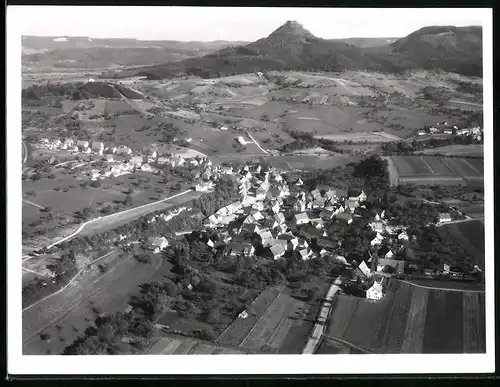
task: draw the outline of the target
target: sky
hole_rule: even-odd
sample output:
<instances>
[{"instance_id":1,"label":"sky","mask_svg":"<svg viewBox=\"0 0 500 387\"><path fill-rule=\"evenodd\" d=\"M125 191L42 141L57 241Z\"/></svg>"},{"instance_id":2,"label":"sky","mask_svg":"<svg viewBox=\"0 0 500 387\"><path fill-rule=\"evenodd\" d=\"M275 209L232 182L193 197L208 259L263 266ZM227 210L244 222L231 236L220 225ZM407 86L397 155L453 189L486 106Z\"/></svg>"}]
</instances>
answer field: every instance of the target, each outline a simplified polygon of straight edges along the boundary
<instances>
[{"instance_id":1,"label":"sky","mask_svg":"<svg viewBox=\"0 0 500 387\"><path fill-rule=\"evenodd\" d=\"M211 41L216 40L239 41L253 41L266 36L288 20L295 20L316 36L327 39L357 37L403 37L422 27L430 25L454 25L458 26L481 25L485 9L438 9L418 9L314 8L259 8L173 7L79 7L31 6L15 7L9 6L7 12L7 22L11 13L19 22L22 35L55 36L87 36L93 38L133 38L147 40Z\"/></svg>"}]
</instances>

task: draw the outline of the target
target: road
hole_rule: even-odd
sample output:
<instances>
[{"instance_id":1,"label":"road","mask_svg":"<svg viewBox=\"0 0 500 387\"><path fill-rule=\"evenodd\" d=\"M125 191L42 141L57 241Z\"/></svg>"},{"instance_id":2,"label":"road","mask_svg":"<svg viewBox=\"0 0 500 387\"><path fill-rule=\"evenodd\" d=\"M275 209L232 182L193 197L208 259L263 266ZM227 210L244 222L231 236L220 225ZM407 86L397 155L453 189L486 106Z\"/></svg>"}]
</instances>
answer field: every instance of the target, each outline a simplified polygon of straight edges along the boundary
<instances>
[{"instance_id":1,"label":"road","mask_svg":"<svg viewBox=\"0 0 500 387\"><path fill-rule=\"evenodd\" d=\"M320 324L318 321L313 327L311 335L302 352L302 354L313 354L323 334L324 324ZM340 277L337 277L334 282L330 287L324 299L331 302L336 294L340 290L339 286L341 283ZM328 316L330 312L331 307L331 303L323 303L320 311L319 315L323 315Z\"/></svg>"},{"instance_id":2,"label":"road","mask_svg":"<svg viewBox=\"0 0 500 387\"><path fill-rule=\"evenodd\" d=\"M186 194L194 191L190 189L175 195L162 199L161 200L136 207L113 214L93 219L84 223L73 233L52 244L46 247L49 249L74 237L82 232L85 228L91 224L99 228L98 224L103 223L105 224L111 220L117 219L119 221L121 216L122 218L124 214L129 214L133 212L139 212L141 217L141 210L145 209L149 210L143 214L146 214L155 210L150 210L150 208L156 205Z\"/></svg>"},{"instance_id":3,"label":"road","mask_svg":"<svg viewBox=\"0 0 500 387\"><path fill-rule=\"evenodd\" d=\"M247 132L247 134L249 137L259 149L267 155L269 155L269 152L263 149L260 145L251 134Z\"/></svg>"},{"instance_id":4,"label":"road","mask_svg":"<svg viewBox=\"0 0 500 387\"><path fill-rule=\"evenodd\" d=\"M399 281L415 286L426 289L434 290L451 291L457 292L472 293L485 293L485 291L483 290L469 290L450 288L436 287L426 286L414 283L409 281L403 280L399 280Z\"/></svg>"},{"instance_id":5,"label":"road","mask_svg":"<svg viewBox=\"0 0 500 387\"><path fill-rule=\"evenodd\" d=\"M112 250L112 251L100 257L86 265L86 266L79 271L77 273L64 287L57 291L28 306L21 311L24 312L28 310L42 302L62 292L70 286L75 280L79 276L90 266L105 258L115 252L115 250Z\"/></svg>"}]
</instances>

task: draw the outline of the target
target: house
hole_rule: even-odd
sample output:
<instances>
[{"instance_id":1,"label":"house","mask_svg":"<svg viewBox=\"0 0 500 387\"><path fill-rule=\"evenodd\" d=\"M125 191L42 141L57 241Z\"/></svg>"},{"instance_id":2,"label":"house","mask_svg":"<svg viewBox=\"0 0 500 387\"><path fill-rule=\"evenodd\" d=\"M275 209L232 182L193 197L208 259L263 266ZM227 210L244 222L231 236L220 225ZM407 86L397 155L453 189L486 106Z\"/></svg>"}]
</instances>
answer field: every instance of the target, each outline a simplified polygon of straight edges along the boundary
<instances>
[{"instance_id":1,"label":"house","mask_svg":"<svg viewBox=\"0 0 500 387\"><path fill-rule=\"evenodd\" d=\"M371 270L368 267L365 261L363 260L358 266L357 268L361 273L364 277L369 278L372 276Z\"/></svg>"},{"instance_id":2,"label":"house","mask_svg":"<svg viewBox=\"0 0 500 387\"><path fill-rule=\"evenodd\" d=\"M299 257L303 260L307 260L311 258L314 255L312 251L307 248L304 248L298 251Z\"/></svg>"},{"instance_id":3,"label":"house","mask_svg":"<svg viewBox=\"0 0 500 387\"><path fill-rule=\"evenodd\" d=\"M375 221L370 224L371 229L376 232L379 233L383 232L384 230L384 223L381 221Z\"/></svg>"},{"instance_id":4,"label":"house","mask_svg":"<svg viewBox=\"0 0 500 387\"><path fill-rule=\"evenodd\" d=\"M279 223L277 224L281 224L285 222L285 215L284 217L283 213L276 213L273 217L275 221Z\"/></svg>"},{"instance_id":5,"label":"house","mask_svg":"<svg viewBox=\"0 0 500 387\"><path fill-rule=\"evenodd\" d=\"M337 191L334 189L329 189L329 190L325 192L324 197L330 200L335 199L337 196Z\"/></svg>"},{"instance_id":6,"label":"house","mask_svg":"<svg viewBox=\"0 0 500 387\"><path fill-rule=\"evenodd\" d=\"M314 189L314 190L310 192L310 196L313 198L317 198L321 197L321 193L319 189Z\"/></svg>"},{"instance_id":7,"label":"house","mask_svg":"<svg viewBox=\"0 0 500 387\"><path fill-rule=\"evenodd\" d=\"M451 217L452 216L448 213L440 213L439 216L439 221L440 223L449 222L452 220Z\"/></svg>"},{"instance_id":8,"label":"house","mask_svg":"<svg viewBox=\"0 0 500 387\"><path fill-rule=\"evenodd\" d=\"M456 134L459 135L465 135L469 134L469 129L463 128L465 129L462 129L456 130Z\"/></svg>"},{"instance_id":9,"label":"house","mask_svg":"<svg viewBox=\"0 0 500 387\"><path fill-rule=\"evenodd\" d=\"M352 222L352 216L349 214L345 212L341 212L336 215L336 220L347 224L351 224Z\"/></svg>"},{"instance_id":10,"label":"house","mask_svg":"<svg viewBox=\"0 0 500 387\"><path fill-rule=\"evenodd\" d=\"M261 243L263 247L267 247L271 245L272 244L271 242L274 238L273 234L269 231L265 231L258 233L259 238Z\"/></svg>"},{"instance_id":11,"label":"house","mask_svg":"<svg viewBox=\"0 0 500 387\"><path fill-rule=\"evenodd\" d=\"M255 251L255 249L251 244L247 243L233 242L229 247L230 255L233 256L241 256L250 257L254 255Z\"/></svg>"},{"instance_id":12,"label":"house","mask_svg":"<svg viewBox=\"0 0 500 387\"><path fill-rule=\"evenodd\" d=\"M238 136L237 139L237 140L242 146L246 146L246 141L242 136Z\"/></svg>"},{"instance_id":13,"label":"house","mask_svg":"<svg viewBox=\"0 0 500 387\"><path fill-rule=\"evenodd\" d=\"M321 197L316 197L312 203L312 208L319 209L324 207L326 203L326 201L325 199Z\"/></svg>"},{"instance_id":14,"label":"house","mask_svg":"<svg viewBox=\"0 0 500 387\"><path fill-rule=\"evenodd\" d=\"M179 155L175 155L170 159L170 163L172 167L176 167L181 166L185 163L185 159L181 156Z\"/></svg>"},{"instance_id":15,"label":"house","mask_svg":"<svg viewBox=\"0 0 500 387\"><path fill-rule=\"evenodd\" d=\"M83 148L82 151L82 153L89 154L91 153L91 148L89 147L85 148Z\"/></svg>"},{"instance_id":16,"label":"house","mask_svg":"<svg viewBox=\"0 0 500 387\"><path fill-rule=\"evenodd\" d=\"M241 230L250 234L257 233L261 230L260 229L257 224L251 223L244 223L241 228Z\"/></svg>"},{"instance_id":17,"label":"house","mask_svg":"<svg viewBox=\"0 0 500 387\"><path fill-rule=\"evenodd\" d=\"M229 129L225 126L223 126L219 128L221 131L226 131Z\"/></svg>"},{"instance_id":18,"label":"house","mask_svg":"<svg viewBox=\"0 0 500 387\"><path fill-rule=\"evenodd\" d=\"M325 220L331 220L334 216L334 212L332 211L326 210L324 210L319 213L320 218L321 218Z\"/></svg>"},{"instance_id":19,"label":"house","mask_svg":"<svg viewBox=\"0 0 500 387\"><path fill-rule=\"evenodd\" d=\"M104 151L104 144L101 142L94 141L92 144L92 151L98 153L96 154L102 155Z\"/></svg>"},{"instance_id":20,"label":"house","mask_svg":"<svg viewBox=\"0 0 500 387\"><path fill-rule=\"evenodd\" d=\"M108 162L113 162L114 160L114 156L112 154L108 154L107 156L106 154L105 160Z\"/></svg>"},{"instance_id":21,"label":"house","mask_svg":"<svg viewBox=\"0 0 500 387\"><path fill-rule=\"evenodd\" d=\"M429 130L430 133L432 134L437 132L438 130L438 129L434 127L430 127Z\"/></svg>"},{"instance_id":22,"label":"house","mask_svg":"<svg viewBox=\"0 0 500 387\"><path fill-rule=\"evenodd\" d=\"M195 186L195 191L204 192L208 192L211 187L211 186L210 182L204 182L204 181L197 184Z\"/></svg>"},{"instance_id":23,"label":"house","mask_svg":"<svg viewBox=\"0 0 500 387\"><path fill-rule=\"evenodd\" d=\"M66 150L66 149L70 149L74 147L74 141L71 139L66 139L63 143L61 149Z\"/></svg>"},{"instance_id":24,"label":"house","mask_svg":"<svg viewBox=\"0 0 500 387\"><path fill-rule=\"evenodd\" d=\"M319 218L314 218L316 219L311 219L311 224L317 229L322 229L324 228L324 224L323 219Z\"/></svg>"},{"instance_id":25,"label":"house","mask_svg":"<svg viewBox=\"0 0 500 387\"><path fill-rule=\"evenodd\" d=\"M280 258L285 254L286 250L286 245L284 246L283 244L278 243L271 245L269 248L269 252L272 258L275 259L275 260Z\"/></svg>"},{"instance_id":26,"label":"house","mask_svg":"<svg viewBox=\"0 0 500 387\"><path fill-rule=\"evenodd\" d=\"M302 200L297 200L293 207L294 212L304 212L306 209L306 203Z\"/></svg>"},{"instance_id":27,"label":"house","mask_svg":"<svg viewBox=\"0 0 500 387\"><path fill-rule=\"evenodd\" d=\"M275 201L271 203L271 207L270 209L273 214L278 214L280 211L280 206L278 202Z\"/></svg>"},{"instance_id":28,"label":"house","mask_svg":"<svg viewBox=\"0 0 500 387\"><path fill-rule=\"evenodd\" d=\"M380 300L383 296L383 292L382 283L378 282L375 281L371 287L366 291L366 298L372 300Z\"/></svg>"},{"instance_id":29,"label":"house","mask_svg":"<svg viewBox=\"0 0 500 387\"><path fill-rule=\"evenodd\" d=\"M377 254L380 257L388 258L389 259L393 257L394 255L391 250L388 246L383 246L378 249Z\"/></svg>"},{"instance_id":30,"label":"house","mask_svg":"<svg viewBox=\"0 0 500 387\"><path fill-rule=\"evenodd\" d=\"M116 153L122 155L128 155L132 153L132 150L126 146L122 145L118 147Z\"/></svg>"},{"instance_id":31,"label":"house","mask_svg":"<svg viewBox=\"0 0 500 387\"><path fill-rule=\"evenodd\" d=\"M152 246L154 253L158 253L162 250L169 245L169 244L168 240L164 237L151 237L153 238L149 238L149 241Z\"/></svg>"},{"instance_id":32,"label":"house","mask_svg":"<svg viewBox=\"0 0 500 387\"><path fill-rule=\"evenodd\" d=\"M218 222L218 218L216 215L212 214L203 221L203 225L208 226L206 227L211 227L217 224Z\"/></svg>"},{"instance_id":33,"label":"house","mask_svg":"<svg viewBox=\"0 0 500 387\"><path fill-rule=\"evenodd\" d=\"M374 246L382 243L383 239L384 239L378 232L376 236L370 243L373 247Z\"/></svg>"},{"instance_id":34,"label":"house","mask_svg":"<svg viewBox=\"0 0 500 387\"><path fill-rule=\"evenodd\" d=\"M360 194L355 198L357 198L359 202L363 202L366 201L367 197L367 195L365 194L363 190L362 190Z\"/></svg>"},{"instance_id":35,"label":"house","mask_svg":"<svg viewBox=\"0 0 500 387\"><path fill-rule=\"evenodd\" d=\"M274 219L272 218L268 218L264 221L263 226L271 230L279 227L279 223Z\"/></svg>"},{"instance_id":36,"label":"house","mask_svg":"<svg viewBox=\"0 0 500 387\"><path fill-rule=\"evenodd\" d=\"M398 235L398 240L403 240L408 241L409 239L408 235L407 235L406 231L401 231Z\"/></svg>"},{"instance_id":37,"label":"house","mask_svg":"<svg viewBox=\"0 0 500 387\"><path fill-rule=\"evenodd\" d=\"M452 130L446 129L445 131L444 129L444 134L451 134L454 132Z\"/></svg>"},{"instance_id":38,"label":"house","mask_svg":"<svg viewBox=\"0 0 500 387\"><path fill-rule=\"evenodd\" d=\"M427 135L426 134L426 132L424 131L418 131L418 135L421 136Z\"/></svg>"},{"instance_id":39,"label":"house","mask_svg":"<svg viewBox=\"0 0 500 387\"><path fill-rule=\"evenodd\" d=\"M76 146L80 149L84 149L89 147L89 142L84 140L78 140L76 144Z\"/></svg>"},{"instance_id":40,"label":"house","mask_svg":"<svg viewBox=\"0 0 500 387\"><path fill-rule=\"evenodd\" d=\"M295 183L295 185L300 186L302 186L304 184L302 180L299 178L298 178Z\"/></svg>"},{"instance_id":41,"label":"house","mask_svg":"<svg viewBox=\"0 0 500 387\"><path fill-rule=\"evenodd\" d=\"M233 174L233 167L231 166L223 166L221 169L221 173L224 174Z\"/></svg>"},{"instance_id":42,"label":"house","mask_svg":"<svg viewBox=\"0 0 500 387\"><path fill-rule=\"evenodd\" d=\"M256 221L260 221L260 220L264 219L264 217L260 211L255 209L251 209L250 214Z\"/></svg>"},{"instance_id":43,"label":"house","mask_svg":"<svg viewBox=\"0 0 500 387\"><path fill-rule=\"evenodd\" d=\"M153 172L155 169L149 164L147 163L141 166L141 170L145 172Z\"/></svg>"},{"instance_id":44,"label":"house","mask_svg":"<svg viewBox=\"0 0 500 387\"><path fill-rule=\"evenodd\" d=\"M134 166L139 167L142 165L143 160L142 156L134 156L130 158L129 164Z\"/></svg>"},{"instance_id":45,"label":"house","mask_svg":"<svg viewBox=\"0 0 500 387\"><path fill-rule=\"evenodd\" d=\"M305 224L309 223L309 218L307 214L308 213L302 212L304 213L295 214L294 217L294 221L295 225L298 225Z\"/></svg>"}]
</instances>

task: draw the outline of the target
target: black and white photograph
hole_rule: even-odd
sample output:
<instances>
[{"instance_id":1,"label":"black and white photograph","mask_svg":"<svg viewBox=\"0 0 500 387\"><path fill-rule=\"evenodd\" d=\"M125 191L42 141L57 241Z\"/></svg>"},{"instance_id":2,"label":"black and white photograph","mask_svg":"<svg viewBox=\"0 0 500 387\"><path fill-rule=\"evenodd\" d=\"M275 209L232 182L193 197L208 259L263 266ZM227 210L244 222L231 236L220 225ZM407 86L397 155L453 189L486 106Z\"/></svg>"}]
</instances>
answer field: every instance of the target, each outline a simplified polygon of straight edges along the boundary
<instances>
[{"instance_id":1,"label":"black and white photograph","mask_svg":"<svg viewBox=\"0 0 500 387\"><path fill-rule=\"evenodd\" d=\"M9 367L20 373L81 373L85 363L87 373L296 373L489 372L494 370L492 9L300 8L84 7L7 7L8 148L8 215ZM179 355L223 355L189 357Z\"/></svg>"}]
</instances>

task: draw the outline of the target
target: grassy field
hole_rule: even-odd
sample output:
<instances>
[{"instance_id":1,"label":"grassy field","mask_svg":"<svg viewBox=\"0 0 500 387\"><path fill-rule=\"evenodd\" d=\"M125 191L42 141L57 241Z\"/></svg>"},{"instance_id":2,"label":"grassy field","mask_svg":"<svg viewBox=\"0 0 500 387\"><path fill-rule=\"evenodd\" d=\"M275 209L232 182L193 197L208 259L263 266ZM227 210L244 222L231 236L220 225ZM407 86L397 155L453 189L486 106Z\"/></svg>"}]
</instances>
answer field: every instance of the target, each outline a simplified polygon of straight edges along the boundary
<instances>
[{"instance_id":1,"label":"grassy field","mask_svg":"<svg viewBox=\"0 0 500 387\"><path fill-rule=\"evenodd\" d=\"M94 310L95 306L105 313L112 313L123 310L127 307L129 297L137 291L139 285L148 281L158 271L170 271L170 265L157 256L151 265L140 263L130 256L121 256L118 252L102 260L110 266L107 272L101 273L97 267L93 267L82 275L78 280L62 292L42 302L23 313L22 323L23 327L23 354L58 354L87 328L97 316ZM48 333L52 337L49 343L40 339L40 333Z\"/></svg>"},{"instance_id":2,"label":"grassy field","mask_svg":"<svg viewBox=\"0 0 500 387\"><path fill-rule=\"evenodd\" d=\"M451 145L435 148L430 149L426 149L420 153L426 155L441 154L447 156L460 156L464 157L468 156L479 157L483 157L484 153L484 147L481 143L480 145Z\"/></svg>"},{"instance_id":3,"label":"grassy field","mask_svg":"<svg viewBox=\"0 0 500 387\"><path fill-rule=\"evenodd\" d=\"M474 221L469 221L445 225L439 228L439 232L446 238L450 238L466 250L480 267L484 268L485 254L485 234L484 225L481 220L472 220Z\"/></svg>"},{"instance_id":4,"label":"grassy field","mask_svg":"<svg viewBox=\"0 0 500 387\"><path fill-rule=\"evenodd\" d=\"M463 353L472 347L484 350L486 339L484 333L485 318L484 313L484 293L471 293L456 291L444 291L427 289L394 280L392 280L385 298L377 302L346 296L337 297L331 315L326 335L343 340L364 349L379 353ZM472 298L475 304L471 303L466 311L462 306L465 298ZM463 327L466 321L471 321L467 333ZM473 320L470 310L475 308L477 318Z\"/></svg>"},{"instance_id":5,"label":"grassy field","mask_svg":"<svg viewBox=\"0 0 500 387\"><path fill-rule=\"evenodd\" d=\"M334 340L330 338L324 338L320 343L315 353L316 354L325 354L329 355L336 354L366 354L367 352L359 349L353 346Z\"/></svg>"}]
</instances>

